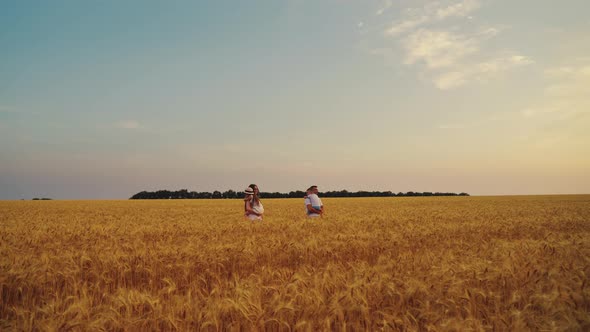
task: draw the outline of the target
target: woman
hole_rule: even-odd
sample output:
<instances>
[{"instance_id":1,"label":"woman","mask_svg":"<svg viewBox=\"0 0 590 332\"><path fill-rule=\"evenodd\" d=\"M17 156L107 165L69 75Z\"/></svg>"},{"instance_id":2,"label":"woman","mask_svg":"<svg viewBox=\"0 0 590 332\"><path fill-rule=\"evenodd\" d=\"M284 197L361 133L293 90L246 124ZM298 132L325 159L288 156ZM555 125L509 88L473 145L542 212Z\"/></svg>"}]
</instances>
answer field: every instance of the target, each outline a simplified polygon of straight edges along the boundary
<instances>
[{"instance_id":1,"label":"woman","mask_svg":"<svg viewBox=\"0 0 590 332\"><path fill-rule=\"evenodd\" d=\"M263 221L264 208L258 196L259 192L258 188L255 184L251 184L244 192L246 194L244 199L245 215L246 218L253 221L258 220Z\"/></svg>"}]
</instances>

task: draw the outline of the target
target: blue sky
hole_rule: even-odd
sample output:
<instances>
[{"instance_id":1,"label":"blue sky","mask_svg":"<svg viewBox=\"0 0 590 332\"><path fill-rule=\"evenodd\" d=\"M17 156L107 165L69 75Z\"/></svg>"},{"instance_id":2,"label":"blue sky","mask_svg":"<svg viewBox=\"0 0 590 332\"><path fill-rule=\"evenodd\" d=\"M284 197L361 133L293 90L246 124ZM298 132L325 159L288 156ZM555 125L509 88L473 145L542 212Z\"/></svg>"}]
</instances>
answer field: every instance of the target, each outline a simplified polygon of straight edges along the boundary
<instances>
[{"instance_id":1,"label":"blue sky","mask_svg":"<svg viewBox=\"0 0 590 332\"><path fill-rule=\"evenodd\" d=\"M291 191L318 184L322 190L465 191L475 195L590 193L590 24L586 15L590 9L588 1L514 1L498 0L392 1L292 1L31 1L5 2L0 13L0 199L47 197L70 199L126 198L141 190L180 189L203 191L241 189L254 181L264 191Z\"/></svg>"}]
</instances>

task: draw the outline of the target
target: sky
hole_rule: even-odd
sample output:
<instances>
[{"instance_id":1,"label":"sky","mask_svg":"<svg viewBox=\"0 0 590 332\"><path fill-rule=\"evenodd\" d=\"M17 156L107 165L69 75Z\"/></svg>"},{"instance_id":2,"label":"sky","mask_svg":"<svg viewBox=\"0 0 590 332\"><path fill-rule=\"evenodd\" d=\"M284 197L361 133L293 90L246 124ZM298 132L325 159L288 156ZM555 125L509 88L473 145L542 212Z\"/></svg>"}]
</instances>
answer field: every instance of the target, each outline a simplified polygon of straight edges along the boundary
<instances>
[{"instance_id":1,"label":"sky","mask_svg":"<svg viewBox=\"0 0 590 332\"><path fill-rule=\"evenodd\" d=\"M475 195L590 194L590 3L586 0L452 0L430 1L418 0L152 1L148 0L100 1L23 1L3 1L0 13L0 200L46 197L57 199L125 199L140 191L189 189L194 191L239 190L254 182L264 191L290 192L316 184L320 190L367 190L465 192Z\"/></svg>"}]
</instances>

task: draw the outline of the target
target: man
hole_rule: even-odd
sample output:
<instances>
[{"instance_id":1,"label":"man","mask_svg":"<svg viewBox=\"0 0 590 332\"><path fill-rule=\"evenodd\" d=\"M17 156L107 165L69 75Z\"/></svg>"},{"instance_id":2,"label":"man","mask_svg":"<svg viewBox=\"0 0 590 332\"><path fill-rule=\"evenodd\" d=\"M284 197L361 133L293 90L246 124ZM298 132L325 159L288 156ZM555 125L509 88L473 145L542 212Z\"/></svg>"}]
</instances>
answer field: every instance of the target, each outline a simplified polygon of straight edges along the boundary
<instances>
[{"instance_id":1,"label":"man","mask_svg":"<svg viewBox=\"0 0 590 332\"><path fill-rule=\"evenodd\" d=\"M319 199L317 186L314 185L307 189L306 194L307 194L304 198L304 202L306 209L306 213L309 218L315 218L323 216L324 208L320 198Z\"/></svg>"}]
</instances>

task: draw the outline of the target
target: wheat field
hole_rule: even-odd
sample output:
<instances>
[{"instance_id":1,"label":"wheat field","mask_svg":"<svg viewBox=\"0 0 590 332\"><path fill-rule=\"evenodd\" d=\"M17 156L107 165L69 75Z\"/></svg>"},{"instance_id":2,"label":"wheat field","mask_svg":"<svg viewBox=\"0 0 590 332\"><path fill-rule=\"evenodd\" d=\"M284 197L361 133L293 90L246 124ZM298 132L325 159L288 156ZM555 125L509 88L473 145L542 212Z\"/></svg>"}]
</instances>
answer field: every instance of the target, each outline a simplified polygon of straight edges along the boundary
<instances>
[{"instance_id":1,"label":"wheat field","mask_svg":"<svg viewBox=\"0 0 590 332\"><path fill-rule=\"evenodd\" d=\"M590 195L560 196L373 198L325 198L326 216L320 220L305 220L302 199L263 199L266 211L264 223L243 221L241 200L87 201L0 201L0 329L30 331L153 331L186 330L220 331L261 330L278 331L468 331L590 331Z\"/></svg>"}]
</instances>

